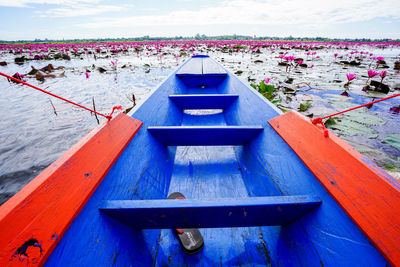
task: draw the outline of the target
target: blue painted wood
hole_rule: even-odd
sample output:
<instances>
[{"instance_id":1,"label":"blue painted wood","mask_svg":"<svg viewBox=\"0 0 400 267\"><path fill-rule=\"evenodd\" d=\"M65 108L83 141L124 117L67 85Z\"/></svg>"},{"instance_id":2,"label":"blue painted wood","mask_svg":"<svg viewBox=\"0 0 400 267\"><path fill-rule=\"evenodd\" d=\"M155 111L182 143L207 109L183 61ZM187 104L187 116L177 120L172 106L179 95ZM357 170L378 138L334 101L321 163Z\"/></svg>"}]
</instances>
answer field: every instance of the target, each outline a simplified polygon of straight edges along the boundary
<instances>
[{"instance_id":1,"label":"blue painted wood","mask_svg":"<svg viewBox=\"0 0 400 267\"><path fill-rule=\"evenodd\" d=\"M191 86L196 86L200 87L209 86L214 86L222 82L226 78L227 74L225 70L218 64L213 60L206 56L197 57L193 57L190 61L186 62L182 67L176 74L186 85Z\"/></svg>"},{"instance_id":2,"label":"blue painted wood","mask_svg":"<svg viewBox=\"0 0 400 267\"><path fill-rule=\"evenodd\" d=\"M132 227L139 229L164 229L187 228L210 228L233 227L267 226L288 224L296 220L317 206L321 203L318 197L312 196L278 196L272 197L232 198L202 200L121 200L107 201L100 208L100 210L110 216Z\"/></svg>"},{"instance_id":3,"label":"blue painted wood","mask_svg":"<svg viewBox=\"0 0 400 267\"><path fill-rule=\"evenodd\" d=\"M313 176L295 154L267 123L269 119L280 114L278 109L228 71L228 76L219 83L202 88L195 84L185 83L173 73L141 106L136 107L132 116L144 122L144 125L115 164L64 236L48 260L46 266L185 266L322 266L388 266L387 262ZM224 198L238 198L289 195L318 195L324 203L294 222L284 226L226 228L210 228L200 229L205 241L204 249L196 255L186 255L182 250L172 230L135 230L98 211L105 200L163 199L176 190L181 192L189 199ZM246 146L191 146L165 147L145 129L150 126L182 126L262 125L265 129ZM184 114L180 108L168 100L170 94L217 94L238 94L239 98L221 113L209 115L198 115Z\"/></svg>"},{"instance_id":4,"label":"blue painted wood","mask_svg":"<svg viewBox=\"0 0 400 267\"><path fill-rule=\"evenodd\" d=\"M224 109L234 102L238 97L238 95L226 94L227 95L215 94L198 94L194 95L170 95L169 97L176 105L182 109Z\"/></svg>"},{"instance_id":5,"label":"blue painted wood","mask_svg":"<svg viewBox=\"0 0 400 267\"><path fill-rule=\"evenodd\" d=\"M262 131L264 127L256 126L161 126L157 127L148 127L147 130L164 145L169 146L205 146L246 145Z\"/></svg>"},{"instance_id":6,"label":"blue painted wood","mask_svg":"<svg viewBox=\"0 0 400 267\"><path fill-rule=\"evenodd\" d=\"M227 74L226 70L219 64L214 60L208 57L204 58L202 63L203 65L202 71L203 69L203 75L217 75L226 76Z\"/></svg>"},{"instance_id":7,"label":"blue painted wood","mask_svg":"<svg viewBox=\"0 0 400 267\"><path fill-rule=\"evenodd\" d=\"M169 194L175 192L181 192L189 199L226 198L244 198L249 196L246 190L234 151L233 147L227 146L181 146L177 148L172 176L169 190ZM265 241L260 234L259 227L243 227L241 228L203 228L199 230L202 234L206 241L203 250L198 254L189 256L183 253L175 234L172 230L162 230L156 262L156 266L167 266L171 265L180 266L265 266L272 264L265 247ZM226 125L223 113L209 115L197 115L184 114L182 122L183 126L198 125L204 125L206 120L208 125ZM189 88L187 93L195 93L198 88ZM209 93L216 93L216 89L209 88ZM270 226L269 228L280 228L280 226Z\"/></svg>"},{"instance_id":8,"label":"blue painted wood","mask_svg":"<svg viewBox=\"0 0 400 267\"><path fill-rule=\"evenodd\" d=\"M176 73L177 76L192 75L203 75L203 58L197 57L195 58L193 58L185 63Z\"/></svg>"},{"instance_id":9,"label":"blue painted wood","mask_svg":"<svg viewBox=\"0 0 400 267\"><path fill-rule=\"evenodd\" d=\"M176 75L188 86L205 88L203 87L215 86L219 84L226 78L226 74L210 74L206 75L188 74L179 74L181 75Z\"/></svg>"}]
</instances>

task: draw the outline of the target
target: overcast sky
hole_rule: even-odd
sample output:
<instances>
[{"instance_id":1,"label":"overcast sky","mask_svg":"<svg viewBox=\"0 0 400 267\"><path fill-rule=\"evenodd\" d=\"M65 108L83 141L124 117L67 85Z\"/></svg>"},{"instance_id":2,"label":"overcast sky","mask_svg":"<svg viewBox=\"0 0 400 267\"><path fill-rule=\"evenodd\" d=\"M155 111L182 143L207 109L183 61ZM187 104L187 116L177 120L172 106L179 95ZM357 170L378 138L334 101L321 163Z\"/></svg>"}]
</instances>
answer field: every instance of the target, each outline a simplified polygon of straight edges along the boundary
<instances>
[{"instance_id":1,"label":"overcast sky","mask_svg":"<svg viewBox=\"0 0 400 267\"><path fill-rule=\"evenodd\" d=\"M229 34L284 37L291 35L295 37L317 37L315 36L346 38L400 38L400 0L336 0L332 1L310 0L281 0L277 1L267 0L234 0L230 1L206 0L177 0L173 1L161 0L134 1L122 0L118 1L100 0L0 0L0 40L31 40L36 38L61 39L119 37L136 37L146 35L153 36L192 36L196 34L217 35Z\"/></svg>"}]
</instances>

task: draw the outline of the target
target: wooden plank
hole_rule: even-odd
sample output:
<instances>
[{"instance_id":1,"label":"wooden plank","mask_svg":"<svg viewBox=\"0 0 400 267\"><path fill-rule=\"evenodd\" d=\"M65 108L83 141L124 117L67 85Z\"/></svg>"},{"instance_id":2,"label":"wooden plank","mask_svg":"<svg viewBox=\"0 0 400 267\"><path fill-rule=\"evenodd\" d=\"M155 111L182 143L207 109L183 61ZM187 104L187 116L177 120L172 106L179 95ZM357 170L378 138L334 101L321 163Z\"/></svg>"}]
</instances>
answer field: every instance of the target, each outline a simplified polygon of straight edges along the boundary
<instances>
[{"instance_id":1,"label":"wooden plank","mask_svg":"<svg viewBox=\"0 0 400 267\"><path fill-rule=\"evenodd\" d=\"M206 58L203 58L203 75L217 75L226 76L227 74L226 70L219 64L214 60L208 57L204 57Z\"/></svg>"},{"instance_id":2,"label":"wooden plank","mask_svg":"<svg viewBox=\"0 0 400 267\"><path fill-rule=\"evenodd\" d=\"M132 227L140 229L163 229L186 228L210 228L233 227L268 226L277 225L284 225L296 220L317 206L321 203L318 197L312 196L279 196L277 197L231 198L202 200L191 200L187 199L179 200L120 200L108 201L103 204L100 210L110 216Z\"/></svg>"},{"instance_id":3,"label":"wooden plank","mask_svg":"<svg viewBox=\"0 0 400 267\"><path fill-rule=\"evenodd\" d=\"M169 97L176 105L182 109L224 109L234 102L238 97L238 95L228 94L198 94L194 95L170 95Z\"/></svg>"},{"instance_id":4,"label":"wooden plank","mask_svg":"<svg viewBox=\"0 0 400 267\"><path fill-rule=\"evenodd\" d=\"M217 63L212 59L207 56L193 56L190 60L183 65L182 68L177 71L176 75L188 86L198 87L211 86L215 86L222 82L227 76L227 72Z\"/></svg>"},{"instance_id":5,"label":"wooden plank","mask_svg":"<svg viewBox=\"0 0 400 267\"><path fill-rule=\"evenodd\" d=\"M390 263L396 266L400 265L400 197L399 182L377 167L366 158L357 152L342 140L330 132L328 139L324 136L320 129L314 125L306 118L295 112L289 112L269 121L270 124L276 131L296 153L326 189L333 197Z\"/></svg>"},{"instance_id":6,"label":"wooden plank","mask_svg":"<svg viewBox=\"0 0 400 267\"><path fill-rule=\"evenodd\" d=\"M141 122L121 113L109 122L105 122L86 136L40 174L12 198L0 207L0 266L14 266L30 264L41 265L45 262L70 225L124 149L141 127Z\"/></svg>"},{"instance_id":7,"label":"wooden plank","mask_svg":"<svg viewBox=\"0 0 400 267\"><path fill-rule=\"evenodd\" d=\"M195 57L197 58L192 58L183 65L176 73L177 76L196 75L202 75L203 73L202 66L203 58L199 57Z\"/></svg>"},{"instance_id":8,"label":"wooden plank","mask_svg":"<svg viewBox=\"0 0 400 267\"><path fill-rule=\"evenodd\" d=\"M264 129L260 126L160 126L158 127L147 127L148 131L163 144L167 146L203 146L246 145Z\"/></svg>"}]
</instances>

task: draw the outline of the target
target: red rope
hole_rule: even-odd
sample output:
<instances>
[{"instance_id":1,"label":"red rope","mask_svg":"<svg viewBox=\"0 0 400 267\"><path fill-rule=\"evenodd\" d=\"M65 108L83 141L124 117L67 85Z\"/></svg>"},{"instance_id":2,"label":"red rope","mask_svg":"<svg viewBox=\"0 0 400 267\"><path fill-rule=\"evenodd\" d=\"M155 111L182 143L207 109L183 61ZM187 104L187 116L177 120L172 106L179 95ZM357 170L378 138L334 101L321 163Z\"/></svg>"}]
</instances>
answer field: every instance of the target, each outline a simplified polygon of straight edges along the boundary
<instances>
[{"instance_id":1,"label":"red rope","mask_svg":"<svg viewBox=\"0 0 400 267\"><path fill-rule=\"evenodd\" d=\"M122 106L114 106L111 113L109 115L105 115L94 110L88 108L76 103L62 97L58 96L54 94L44 90L40 88L13 77L8 75L1 72L0 71L0 75L1 75L16 82L23 84L42 92L52 96L60 99L71 104L75 105L79 107L87 110L92 112L96 114L104 117L108 119L110 121L115 110L122 110Z\"/></svg>"},{"instance_id":2,"label":"red rope","mask_svg":"<svg viewBox=\"0 0 400 267\"><path fill-rule=\"evenodd\" d=\"M342 111L338 112L334 114L328 115L324 117L320 118L316 118L312 120L312 123L316 125L320 124L324 132L324 136L327 137L328 137L328 131L323 122L324 119L339 115L340 114L354 110L359 108L368 106L376 103L390 99L395 97L400 96L400 93L387 97L358 106Z\"/></svg>"}]
</instances>

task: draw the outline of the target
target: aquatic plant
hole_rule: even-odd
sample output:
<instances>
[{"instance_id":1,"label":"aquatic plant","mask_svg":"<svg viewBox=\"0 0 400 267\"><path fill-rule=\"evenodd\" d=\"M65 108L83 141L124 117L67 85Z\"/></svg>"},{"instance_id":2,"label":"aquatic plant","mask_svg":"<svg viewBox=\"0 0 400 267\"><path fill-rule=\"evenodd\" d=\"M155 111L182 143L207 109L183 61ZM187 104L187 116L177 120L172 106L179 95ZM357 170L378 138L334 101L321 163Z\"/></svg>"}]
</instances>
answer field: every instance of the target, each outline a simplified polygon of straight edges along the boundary
<instances>
[{"instance_id":1,"label":"aquatic plant","mask_svg":"<svg viewBox=\"0 0 400 267\"><path fill-rule=\"evenodd\" d=\"M300 103L299 110L303 112L306 111L310 106L311 108L312 103L311 101L307 101L303 103Z\"/></svg>"},{"instance_id":2,"label":"aquatic plant","mask_svg":"<svg viewBox=\"0 0 400 267\"><path fill-rule=\"evenodd\" d=\"M368 78L366 82L366 86L368 86L368 81L369 83L370 79L380 74L378 73L380 72L376 72L370 69L369 71L368 69Z\"/></svg>"},{"instance_id":3,"label":"aquatic plant","mask_svg":"<svg viewBox=\"0 0 400 267\"><path fill-rule=\"evenodd\" d=\"M355 74L350 73L346 74L346 76L348 81L344 86L345 88L349 86L352 80L356 79L357 77Z\"/></svg>"},{"instance_id":4,"label":"aquatic plant","mask_svg":"<svg viewBox=\"0 0 400 267\"><path fill-rule=\"evenodd\" d=\"M281 99L275 99L276 96L275 91L275 86L271 84L267 84L271 81L269 80L271 79L267 78L266 79L261 81L259 85L251 84L250 83L251 87L252 87L260 93L266 98L273 103L276 104L281 102Z\"/></svg>"}]
</instances>

